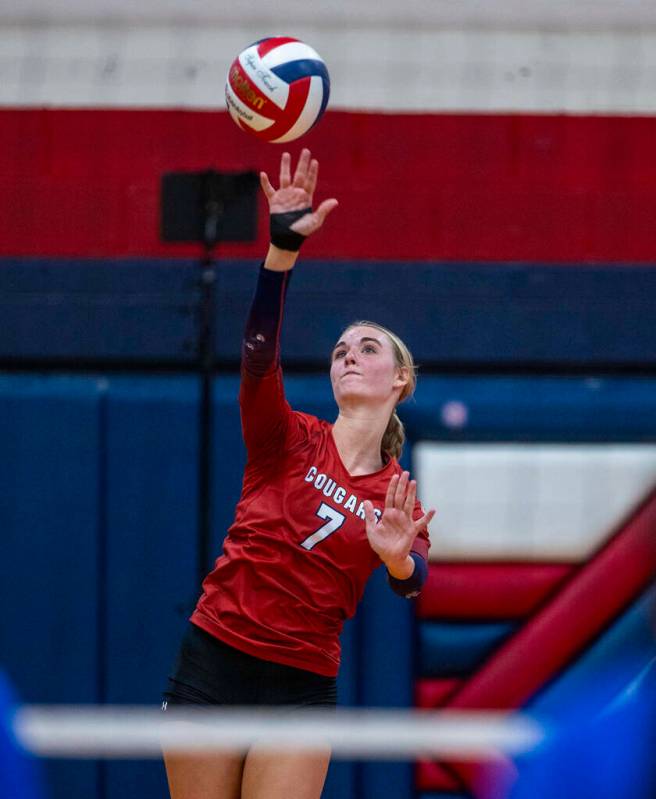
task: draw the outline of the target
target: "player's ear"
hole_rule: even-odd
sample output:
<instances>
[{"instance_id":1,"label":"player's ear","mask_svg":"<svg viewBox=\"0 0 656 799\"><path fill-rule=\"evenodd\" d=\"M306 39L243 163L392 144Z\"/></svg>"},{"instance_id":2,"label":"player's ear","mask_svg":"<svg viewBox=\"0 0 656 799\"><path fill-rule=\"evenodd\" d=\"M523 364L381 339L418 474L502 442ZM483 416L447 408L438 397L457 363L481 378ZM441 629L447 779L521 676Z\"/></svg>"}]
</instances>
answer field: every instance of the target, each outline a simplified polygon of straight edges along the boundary
<instances>
[{"instance_id":1,"label":"player's ear","mask_svg":"<svg viewBox=\"0 0 656 799\"><path fill-rule=\"evenodd\" d=\"M403 366L397 368L397 375L395 379L393 384L393 388L399 388L403 389L408 383L410 378L409 371L408 367Z\"/></svg>"}]
</instances>

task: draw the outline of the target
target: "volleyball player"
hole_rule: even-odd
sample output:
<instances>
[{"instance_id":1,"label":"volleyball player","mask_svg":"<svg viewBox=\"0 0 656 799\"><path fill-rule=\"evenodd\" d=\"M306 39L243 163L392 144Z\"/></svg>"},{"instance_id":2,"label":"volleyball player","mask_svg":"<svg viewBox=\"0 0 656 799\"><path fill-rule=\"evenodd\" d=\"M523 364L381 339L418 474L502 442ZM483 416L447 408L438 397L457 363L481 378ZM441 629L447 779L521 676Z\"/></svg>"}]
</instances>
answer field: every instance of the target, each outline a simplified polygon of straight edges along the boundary
<instances>
[{"instance_id":1,"label":"volleyball player","mask_svg":"<svg viewBox=\"0 0 656 799\"><path fill-rule=\"evenodd\" d=\"M416 484L397 462L405 436L394 407L414 391L415 371L411 355L395 335L374 323L359 322L344 330L332 353L330 376L339 414L333 424L291 409L283 392L279 340L285 296L301 242L320 228L338 201L330 198L311 211L319 165L304 148L292 178L290 155L281 156L279 188L275 190L264 172L260 177L271 215L271 243L258 282L243 341L240 398L242 426L247 455L242 494L220 558L203 584L203 593L192 616L165 694L165 708L177 704L224 705L275 705L295 709L335 706L340 649L339 636L344 620L353 615L369 575L383 563L392 589L403 596L416 596L427 573L428 526L434 512L424 513L416 497ZM186 756L164 753L171 799L319 799L330 758L329 751L275 754L253 747L247 754Z\"/></svg>"}]
</instances>

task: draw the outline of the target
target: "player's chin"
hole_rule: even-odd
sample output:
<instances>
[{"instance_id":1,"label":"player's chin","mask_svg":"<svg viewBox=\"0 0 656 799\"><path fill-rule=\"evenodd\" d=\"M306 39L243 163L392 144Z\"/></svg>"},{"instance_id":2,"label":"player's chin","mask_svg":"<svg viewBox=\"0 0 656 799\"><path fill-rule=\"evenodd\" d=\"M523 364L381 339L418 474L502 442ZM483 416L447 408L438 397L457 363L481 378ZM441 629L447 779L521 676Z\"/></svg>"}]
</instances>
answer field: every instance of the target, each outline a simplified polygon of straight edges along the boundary
<instances>
[{"instance_id":1,"label":"player's chin","mask_svg":"<svg viewBox=\"0 0 656 799\"><path fill-rule=\"evenodd\" d=\"M348 385L344 385L334 392L335 399L338 406L352 406L356 404L360 405L367 404L376 404L376 398L371 396L371 392L362 387Z\"/></svg>"},{"instance_id":2,"label":"player's chin","mask_svg":"<svg viewBox=\"0 0 656 799\"><path fill-rule=\"evenodd\" d=\"M339 408L352 404L354 400L358 395L353 392L348 390L344 391L343 389L337 389L333 388L333 393L335 401Z\"/></svg>"}]
</instances>

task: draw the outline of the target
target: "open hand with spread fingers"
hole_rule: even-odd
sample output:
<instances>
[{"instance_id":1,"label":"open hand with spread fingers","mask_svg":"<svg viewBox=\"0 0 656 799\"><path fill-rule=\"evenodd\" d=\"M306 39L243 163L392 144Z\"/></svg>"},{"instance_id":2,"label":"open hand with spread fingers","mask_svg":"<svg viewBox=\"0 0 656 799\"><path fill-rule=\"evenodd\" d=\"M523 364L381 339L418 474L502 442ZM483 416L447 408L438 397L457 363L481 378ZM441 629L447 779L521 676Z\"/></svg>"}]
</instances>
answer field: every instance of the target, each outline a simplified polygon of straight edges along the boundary
<instances>
[{"instance_id":1,"label":"open hand with spread fingers","mask_svg":"<svg viewBox=\"0 0 656 799\"><path fill-rule=\"evenodd\" d=\"M324 200L315 211L312 211L313 196L316 188L319 168L319 161L311 156L310 149L304 148L301 152L293 178L291 174L291 155L287 152L282 154L280 167L279 188L275 190L265 172L260 172L260 182L269 204L270 215L294 213L307 211L289 226L292 231L306 237L310 235L320 228L328 215L339 204L336 198Z\"/></svg>"},{"instance_id":2,"label":"open hand with spread fingers","mask_svg":"<svg viewBox=\"0 0 656 799\"><path fill-rule=\"evenodd\" d=\"M405 471L400 475L393 475L388 486L383 513L379 521L375 516L373 504L368 500L364 501L366 531L370 546L379 556L392 576L402 580L408 578L414 570L414 562L409 555L418 532L429 524L435 514L435 510L430 510L419 519L414 520L412 515L414 510L416 498L416 480L409 480L409 473Z\"/></svg>"}]
</instances>

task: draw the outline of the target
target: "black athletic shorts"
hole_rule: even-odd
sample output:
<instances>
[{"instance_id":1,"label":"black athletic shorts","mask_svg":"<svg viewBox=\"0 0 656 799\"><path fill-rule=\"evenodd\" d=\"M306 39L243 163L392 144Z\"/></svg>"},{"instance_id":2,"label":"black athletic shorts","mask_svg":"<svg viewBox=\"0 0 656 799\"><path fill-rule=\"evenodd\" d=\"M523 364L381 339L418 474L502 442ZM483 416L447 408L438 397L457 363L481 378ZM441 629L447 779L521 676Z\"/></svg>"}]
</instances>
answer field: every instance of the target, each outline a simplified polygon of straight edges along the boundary
<instances>
[{"instance_id":1,"label":"black athletic shorts","mask_svg":"<svg viewBox=\"0 0 656 799\"><path fill-rule=\"evenodd\" d=\"M175 705L225 705L244 706L249 705L305 707L335 707L337 699L336 679L305 670L260 659L242 652L224 643L195 625L189 623L165 691L163 709Z\"/></svg>"}]
</instances>

